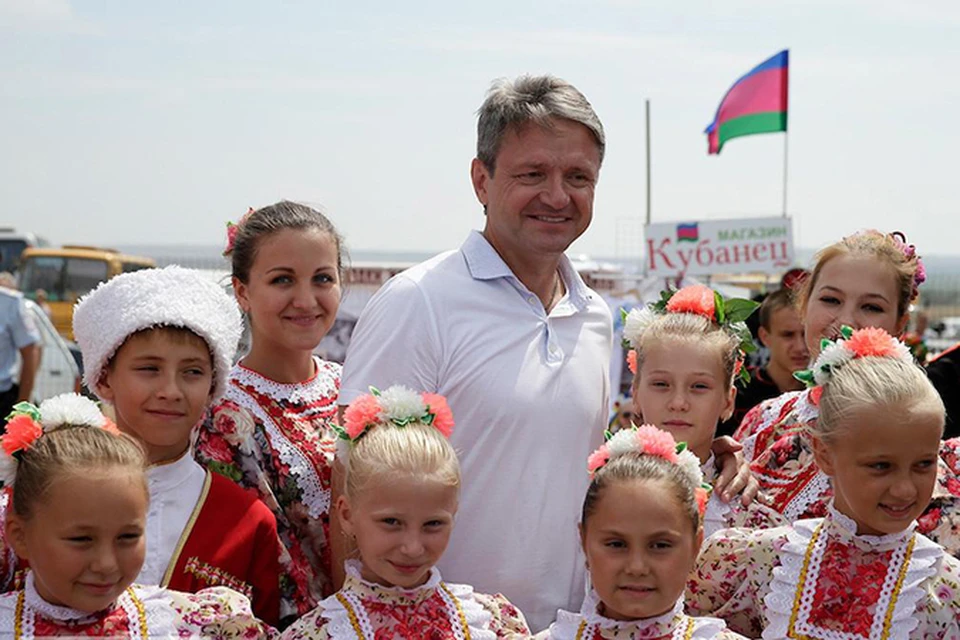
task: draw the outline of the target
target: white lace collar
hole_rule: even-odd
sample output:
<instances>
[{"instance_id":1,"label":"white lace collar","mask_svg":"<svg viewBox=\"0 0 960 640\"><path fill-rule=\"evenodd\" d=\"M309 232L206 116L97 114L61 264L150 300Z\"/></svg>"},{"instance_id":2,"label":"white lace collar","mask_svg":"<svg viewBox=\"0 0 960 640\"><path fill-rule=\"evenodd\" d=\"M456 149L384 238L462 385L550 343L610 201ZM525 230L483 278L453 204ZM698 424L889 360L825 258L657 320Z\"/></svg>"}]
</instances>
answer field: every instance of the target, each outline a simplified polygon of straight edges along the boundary
<instances>
[{"instance_id":1,"label":"white lace collar","mask_svg":"<svg viewBox=\"0 0 960 640\"><path fill-rule=\"evenodd\" d=\"M188 450L176 460L152 465L146 471L147 479L151 489L151 494L163 493L175 489L189 480L193 476L205 474L203 469L195 459L192 451L189 447Z\"/></svg>"},{"instance_id":2,"label":"white lace collar","mask_svg":"<svg viewBox=\"0 0 960 640\"><path fill-rule=\"evenodd\" d=\"M601 601L594 588L589 588L579 613L575 614L560 610L556 620L549 629L549 640L570 640L594 638L598 631L614 632L618 637L641 638L658 638L671 635L679 628L686 630L687 625L678 624L686 621L683 612L683 600L682 596L668 613L652 618L621 621L608 618L599 613Z\"/></svg>"},{"instance_id":3,"label":"white lace collar","mask_svg":"<svg viewBox=\"0 0 960 640\"><path fill-rule=\"evenodd\" d=\"M25 605L41 616L60 623L82 623L92 621L99 617L101 612L90 613L62 606L50 604L36 590L34 573L30 570L27 574L24 587L24 601Z\"/></svg>"},{"instance_id":4,"label":"white lace collar","mask_svg":"<svg viewBox=\"0 0 960 640\"><path fill-rule=\"evenodd\" d=\"M908 638L919 622L914 613L925 592L923 583L935 574L944 552L942 548L913 531L912 526L903 532L882 536L856 535L856 522L835 510L831 502L827 518L798 521L788 530L785 541L778 554L779 566L775 567L769 593L763 599L767 622L762 638L771 640L789 637L809 637L827 640L898 638ZM823 562L830 541L836 541L848 556L862 557L866 562L857 570L872 575L863 585L875 587L866 600L862 593L857 595L860 611L849 620L829 622L858 623L863 627L844 634L819 624L829 610L817 605L817 595L825 593L847 593L849 587L833 584L819 585L822 575L830 575L826 568L835 568L836 557Z\"/></svg>"},{"instance_id":5,"label":"white lace collar","mask_svg":"<svg viewBox=\"0 0 960 640\"><path fill-rule=\"evenodd\" d=\"M279 402L306 403L337 392L337 382L340 364L326 362L315 355L313 359L315 369L314 374L306 380L293 383L281 383L266 377L261 374L238 363L231 370L228 381L228 389L235 386L248 387ZM233 394L227 395L235 400Z\"/></svg>"},{"instance_id":6,"label":"white lace collar","mask_svg":"<svg viewBox=\"0 0 960 640\"><path fill-rule=\"evenodd\" d=\"M443 581L438 569L434 567L430 568L429 576L425 583L417 587L407 588L395 586L388 587L365 580L361 575L362 563L358 560L347 560L344 564L345 572L347 578L344 585L345 590L350 587L350 583L361 584L371 591L403 597L407 599L415 598L427 592L435 592Z\"/></svg>"},{"instance_id":7,"label":"white lace collar","mask_svg":"<svg viewBox=\"0 0 960 640\"><path fill-rule=\"evenodd\" d=\"M443 583L439 571L432 567L428 580L423 585L410 589L398 587L387 587L364 580L360 574L361 562L349 559L345 564L346 578L343 588L335 594L322 601L318 606L327 622L326 629L330 640L373 640L375 633L373 623L365 611L364 598L374 597L381 604L423 602L425 598L437 596L442 600L455 638L477 640L496 640L496 634L489 629L492 616L474 597L473 588L467 585L447 585Z\"/></svg>"},{"instance_id":8,"label":"white lace collar","mask_svg":"<svg viewBox=\"0 0 960 640\"><path fill-rule=\"evenodd\" d=\"M858 534L856 521L837 510L832 499L827 506L828 520L833 530L839 533L840 538L848 539L859 546L868 550L886 550L894 547L913 536L917 523L913 522L903 531L879 536Z\"/></svg>"}]
</instances>

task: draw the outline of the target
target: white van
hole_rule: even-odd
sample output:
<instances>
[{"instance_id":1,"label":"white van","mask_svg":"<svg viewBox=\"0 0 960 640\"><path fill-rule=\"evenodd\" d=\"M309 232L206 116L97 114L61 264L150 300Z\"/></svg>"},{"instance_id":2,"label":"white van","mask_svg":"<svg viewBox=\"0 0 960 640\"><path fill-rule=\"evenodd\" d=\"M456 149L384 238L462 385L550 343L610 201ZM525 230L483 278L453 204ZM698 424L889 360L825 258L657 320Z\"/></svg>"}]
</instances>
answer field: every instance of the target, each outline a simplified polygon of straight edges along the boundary
<instances>
[{"instance_id":1,"label":"white van","mask_svg":"<svg viewBox=\"0 0 960 640\"><path fill-rule=\"evenodd\" d=\"M30 232L19 232L14 228L0 226L0 271L14 273L18 271L20 255L27 247L45 247L50 245L45 239Z\"/></svg>"}]
</instances>

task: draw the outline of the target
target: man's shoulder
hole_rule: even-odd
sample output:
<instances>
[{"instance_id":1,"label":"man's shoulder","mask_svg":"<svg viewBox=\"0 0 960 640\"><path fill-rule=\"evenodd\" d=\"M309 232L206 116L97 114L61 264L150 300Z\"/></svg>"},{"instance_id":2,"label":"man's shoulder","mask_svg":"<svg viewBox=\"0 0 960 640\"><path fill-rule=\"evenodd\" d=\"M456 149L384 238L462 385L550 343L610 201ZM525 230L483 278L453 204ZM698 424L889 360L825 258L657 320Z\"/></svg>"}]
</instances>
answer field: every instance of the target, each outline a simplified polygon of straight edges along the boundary
<instances>
[{"instance_id":1,"label":"man's shoulder","mask_svg":"<svg viewBox=\"0 0 960 640\"><path fill-rule=\"evenodd\" d=\"M394 276L377 292L376 296L380 301L393 300L416 293L426 299L447 298L453 293L464 293L474 281L461 250L457 249L444 252L404 270Z\"/></svg>"},{"instance_id":2,"label":"man's shoulder","mask_svg":"<svg viewBox=\"0 0 960 640\"><path fill-rule=\"evenodd\" d=\"M0 287L0 304L19 304L24 298L23 292L3 287Z\"/></svg>"},{"instance_id":3,"label":"man's shoulder","mask_svg":"<svg viewBox=\"0 0 960 640\"><path fill-rule=\"evenodd\" d=\"M461 249L453 249L438 254L424 261L410 267L401 272L395 277L402 278L418 283L424 283L428 285L435 280L452 277L469 276L464 257Z\"/></svg>"}]
</instances>

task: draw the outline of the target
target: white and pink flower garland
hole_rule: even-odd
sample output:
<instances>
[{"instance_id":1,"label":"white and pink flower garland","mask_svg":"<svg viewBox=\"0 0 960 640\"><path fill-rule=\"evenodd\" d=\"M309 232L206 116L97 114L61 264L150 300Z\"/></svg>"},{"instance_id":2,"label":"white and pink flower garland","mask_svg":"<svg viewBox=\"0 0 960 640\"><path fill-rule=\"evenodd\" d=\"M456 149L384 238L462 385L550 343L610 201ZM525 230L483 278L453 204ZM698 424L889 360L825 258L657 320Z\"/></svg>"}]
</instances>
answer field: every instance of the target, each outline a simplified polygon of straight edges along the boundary
<instances>
[{"instance_id":1,"label":"white and pink flower garland","mask_svg":"<svg viewBox=\"0 0 960 640\"><path fill-rule=\"evenodd\" d=\"M444 396L432 393L418 393L400 385L394 385L383 391L371 387L371 393L359 397L352 402L344 412L344 426L334 428L341 439L354 443L359 439L371 428L382 425L390 425L404 427L410 424L417 423L435 427L444 437L449 438L454 426L453 415Z\"/></svg>"},{"instance_id":2,"label":"white and pink flower garland","mask_svg":"<svg viewBox=\"0 0 960 640\"><path fill-rule=\"evenodd\" d=\"M897 359L909 364L914 364L914 359L906 345L880 328L871 327L854 330L848 326L843 326L840 331L841 337L835 341L821 339L821 350L811 369L797 372L793 376L811 386L821 387L829 381L835 371L854 359L865 357L887 357Z\"/></svg>"},{"instance_id":3,"label":"white and pink flower garland","mask_svg":"<svg viewBox=\"0 0 960 640\"><path fill-rule=\"evenodd\" d=\"M592 479L599 470L612 460L620 456L633 453L657 457L680 467L690 487L694 489L701 516L706 508L707 494L700 462L696 455L686 447L686 443L677 443L671 434L652 425L646 424L639 427L620 430L588 457L588 471Z\"/></svg>"}]
</instances>

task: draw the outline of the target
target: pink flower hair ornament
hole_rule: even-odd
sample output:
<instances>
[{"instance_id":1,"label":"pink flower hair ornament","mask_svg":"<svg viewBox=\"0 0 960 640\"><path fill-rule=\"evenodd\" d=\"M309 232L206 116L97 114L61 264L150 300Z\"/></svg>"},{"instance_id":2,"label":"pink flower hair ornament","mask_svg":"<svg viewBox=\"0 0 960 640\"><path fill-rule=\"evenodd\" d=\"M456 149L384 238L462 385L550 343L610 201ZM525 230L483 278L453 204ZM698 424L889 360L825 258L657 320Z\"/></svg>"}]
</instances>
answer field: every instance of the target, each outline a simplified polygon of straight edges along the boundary
<instances>
[{"instance_id":1,"label":"pink flower hair ornament","mask_svg":"<svg viewBox=\"0 0 960 640\"><path fill-rule=\"evenodd\" d=\"M699 460L687 447L685 442L677 443L671 434L652 425L646 424L642 426L619 430L615 435L605 432L606 442L588 457L587 469L592 480L598 472L612 460L627 454L636 454L654 456L681 467L690 487L695 491L701 490L709 490L710 486L705 483ZM696 499L702 516L706 503L699 494Z\"/></svg>"},{"instance_id":2,"label":"pink flower hair ornament","mask_svg":"<svg viewBox=\"0 0 960 640\"><path fill-rule=\"evenodd\" d=\"M247 213L242 216L236 224L231 221L226 222L227 230L227 241L226 246L222 254L224 256L230 256L233 252L237 236L241 227L246 221L255 211L252 207L249 207Z\"/></svg>"},{"instance_id":3,"label":"pink flower hair ornament","mask_svg":"<svg viewBox=\"0 0 960 640\"><path fill-rule=\"evenodd\" d=\"M689 313L702 316L736 336L740 340L738 357L735 367L734 378L739 380L744 386L749 382L751 376L743 364L746 354L756 350L752 335L744 321L761 305L751 300L732 298L725 298L719 293L703 285L695 284L677 290L671 289L661 291L660 300L628 311L621 309L621 318L623 322L623 347L635 351L639 346L643 334L656 317L668 313ZM631 357L628 351L628 365L631 365L631 371L636 374L636 354Z\"/></svg>"},{"instance_id":4,"label":"pink flower hair ornament","mask_svg":"<svg viewBox=\"0 0 960 640\"><path fill-rule=\"evenodd\" d=\"M418 423L435 427L446 439L451 436L454 425L453 415L444 396L432 393L418 393L400 385L394 385L383 391L370 387L371 393L358 397L345 409L343 426L334 425L334 430L340 439L354 444L371 429L378 426L389 426L404 427L414 423Z\"/></svg>"},{"instance_id":5,"label":"pink flower hair ornament","mask_svg":"<svg viewBox=\"0 0 960 640\"><path fill-rule=\"evenodd\" d=\"M840 336L835 342L825 338L821 339L819 355L810 369L795 372L794 377L803 382L809 387L819 387L829 382L834 372L851 360L864 357L887 357L901 360L906 363L916 364L908 346L882 329L874 327L869 327L855 330L845 325L840 328ZM817 393L817 401L822 391Z\"/></svg>"},{"instance_id":6,"label":"pink flower hair ornament","mask_svg":"<svg viewBox=\"0 0 960 640\"><path fill-rule=\"evenodd\" d=\"M889 234L895 244L903 253L908 262L915 259L916 263L916 267L912 289L911 300L915 299L919 292L919 286L923 284L926 280L926 273L924 263L917 253L915 245L907 243L905 234L899 231L895 231Z\"/></svg>"}]
</instances>

